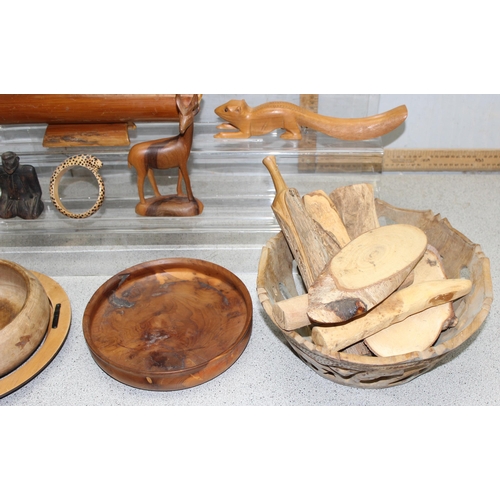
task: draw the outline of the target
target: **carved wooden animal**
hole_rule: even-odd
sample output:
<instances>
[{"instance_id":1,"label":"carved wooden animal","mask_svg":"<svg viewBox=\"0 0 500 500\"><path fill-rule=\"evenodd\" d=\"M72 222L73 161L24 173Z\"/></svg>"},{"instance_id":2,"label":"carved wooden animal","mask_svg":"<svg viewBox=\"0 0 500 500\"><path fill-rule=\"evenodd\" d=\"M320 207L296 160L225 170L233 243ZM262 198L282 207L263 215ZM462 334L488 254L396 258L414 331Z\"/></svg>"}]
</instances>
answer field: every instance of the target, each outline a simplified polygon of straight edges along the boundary
<instances>
[{"instance_id":1,"label":"carved wooden animal","mask_svg":"<svg viewBox=\"0 0 500 500\"><path fill-rule=\"evenodd\" d=\"M364 140L382 136L393 130L404 122L408 114L406 106L402 105L384 113L363 118L340 118L324 116L290 103L277 101L265 103L255 107L250 107L245 100L231 100L216 108L215 113L227 122L218 126L217 128L231 131L217 133L214 138L246 138L268 134L274 130L281 128L286 130L280 138L297 140L301 138L301 127L307 127L318 131L335 138L346 140Z\"/></svg>"},{"instance_id":2,"label":"carved wooden animal","mask_svg":"<svg viewBox=\"0 0 500 500\"><path fill-rule=\"evenodd\" d=\"M186 107L182 102L180 95L176 95L176 104L180 113L179 120L179 135L173 137L144 142L135 145L130 149L128 157L129 168L134 167L137 172L137 184L139 196L141 203L145 203L144 188L144 182L147 175L156 197L161 197L154 175L153 169L161 169L178 168L177 196L183 195L182 188L182 182L184 178L188 200L194 201L188 173L187 164L191 149L193 137L193 126L194 118L199 110L199 96L194 94L190 102Z\"/></svg>"}]
</instances>

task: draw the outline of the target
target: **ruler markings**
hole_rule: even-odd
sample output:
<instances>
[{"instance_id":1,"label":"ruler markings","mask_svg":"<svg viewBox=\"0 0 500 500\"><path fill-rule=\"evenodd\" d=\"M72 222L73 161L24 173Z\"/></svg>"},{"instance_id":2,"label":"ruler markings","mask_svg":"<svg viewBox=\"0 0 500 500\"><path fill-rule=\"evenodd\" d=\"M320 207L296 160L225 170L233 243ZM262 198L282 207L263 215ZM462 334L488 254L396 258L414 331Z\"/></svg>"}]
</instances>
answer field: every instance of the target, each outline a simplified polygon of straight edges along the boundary
<instances>
[{"instance_id":1,"label":"ruler markings","mask_svg":"<svg viewBox=\"0 0 500 500\"><path fill-rule=\"evenodd\" d=\"M383 159L383 171L500 171L500 149L385 149Z\"/></svg>"}]
</instances>

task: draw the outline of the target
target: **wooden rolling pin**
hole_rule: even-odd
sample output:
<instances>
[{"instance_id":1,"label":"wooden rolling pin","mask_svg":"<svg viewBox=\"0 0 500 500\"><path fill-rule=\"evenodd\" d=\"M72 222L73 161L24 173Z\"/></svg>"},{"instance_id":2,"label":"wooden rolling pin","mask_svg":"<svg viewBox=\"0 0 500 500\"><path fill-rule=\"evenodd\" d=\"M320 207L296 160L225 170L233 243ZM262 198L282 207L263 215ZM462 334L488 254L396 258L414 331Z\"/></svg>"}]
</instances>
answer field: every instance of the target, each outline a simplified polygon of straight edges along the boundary
<instances>
[{"instance_id":1,"label":"wooden rolling pin","mask_svg":"<svg viewBox=\"0 0 500 500\"><path fill-rule=\"evenodd\" d=\"M327 327L319 326L312 327L312 341L317 345L325 347L333 351L339 351L382 330L395 323L403 321L409 316L420 312L429 308L453 301L467 294L471 290L472 282L466 279L449 279L443 280L430 281L412 285L396 292L375 308L363 316L341 325Z\"/></svg>"}]
</instances>

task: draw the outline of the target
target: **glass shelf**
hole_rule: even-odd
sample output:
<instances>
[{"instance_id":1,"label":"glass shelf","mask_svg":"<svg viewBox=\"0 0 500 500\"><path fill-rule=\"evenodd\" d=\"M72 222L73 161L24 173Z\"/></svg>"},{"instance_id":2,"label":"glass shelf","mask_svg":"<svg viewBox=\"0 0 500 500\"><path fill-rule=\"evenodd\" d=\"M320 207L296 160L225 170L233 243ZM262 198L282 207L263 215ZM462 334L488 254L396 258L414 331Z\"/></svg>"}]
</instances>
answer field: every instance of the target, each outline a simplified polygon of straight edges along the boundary
<instances>
[{"instance_id":1,"label":"glass shelf","mask_svg":"<svg viewBox=\"0 0 500 500\"><path fill-rule=\"evenodd\" d=\"M279 230L270 206L275 194L273 182L262 161L266 155L275 155L281 172L288 186L297 188L301 194L317 189L326 182L333 189L346 180L336 176L362 172L376 173L381 171L383 152L380 140L351 142L338 140L305 128L301 141L282 140L277 132L247 139L214 139L217 123L195 123L195 131L189 163L190 177L194 195L205 205L202 214L194 217L143 217L134 213L138 199L135 170L126 166L129 147L143 141L178 135L178 123L142 123L129 131L131 145L126 147L43 148L42 143L46 125L18 126L0 126L1 152L14 151L20 158L21 164L33 165L36 169L42 189L45 210L37 220L0 219L0 234L3 246L97 245L106 244L199 244L205 241L217 241L228 244L241 240L241 235L245 234L245 241L262 243ZM100 171L106 190L104 203L97 213L86 219L70 219L58 212L49 199L49 183L53 170L68 157L79 154L92 154L104 163ZM73 212L87 211L97 200L97 184L92 174L83 168L69 170L61 179L59 193L65 206ZM154 171L162 195L174 194L177 180L177 169ZM147 179L145 185L146 197L154 195ZM318 175L327 176L320 181Z\"/></svg>"}]
</instances>

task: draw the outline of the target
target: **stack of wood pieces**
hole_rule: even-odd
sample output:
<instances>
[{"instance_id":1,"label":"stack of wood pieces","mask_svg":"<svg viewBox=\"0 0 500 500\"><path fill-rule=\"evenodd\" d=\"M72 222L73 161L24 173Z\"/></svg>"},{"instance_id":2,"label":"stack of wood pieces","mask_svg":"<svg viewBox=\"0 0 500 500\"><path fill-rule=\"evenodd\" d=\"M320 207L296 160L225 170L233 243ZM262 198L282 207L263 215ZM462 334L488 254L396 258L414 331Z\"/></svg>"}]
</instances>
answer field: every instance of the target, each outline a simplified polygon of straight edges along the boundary
<instances>
[{"instance_id":1,"label":"stack of wood pieces","mask_svg":"<svg viewBox=\"0 0 500 500\"><path fill-rule=\"evenodd\" d=\"M340 351L363 355L389 356L424 350L434 344L442 331L455 325L457 321L452 303L469 292L473 286L469 279L448 279L445 274L441 257L436 249L429 245L425 233L415 226L407 224L391 224L380 227L376 211L373 186L367 183L341 187L328 194L320 189L300 197L296 189L288 188L281 176L274 157L269 156L263 162L270 172L276 189L276 195L272 207L298 267L307 293L277 302L273 306L273 318L284 331L293 331L309 325L312 329L312 342L333 352Z\"/></svg>"}]
</instances>

